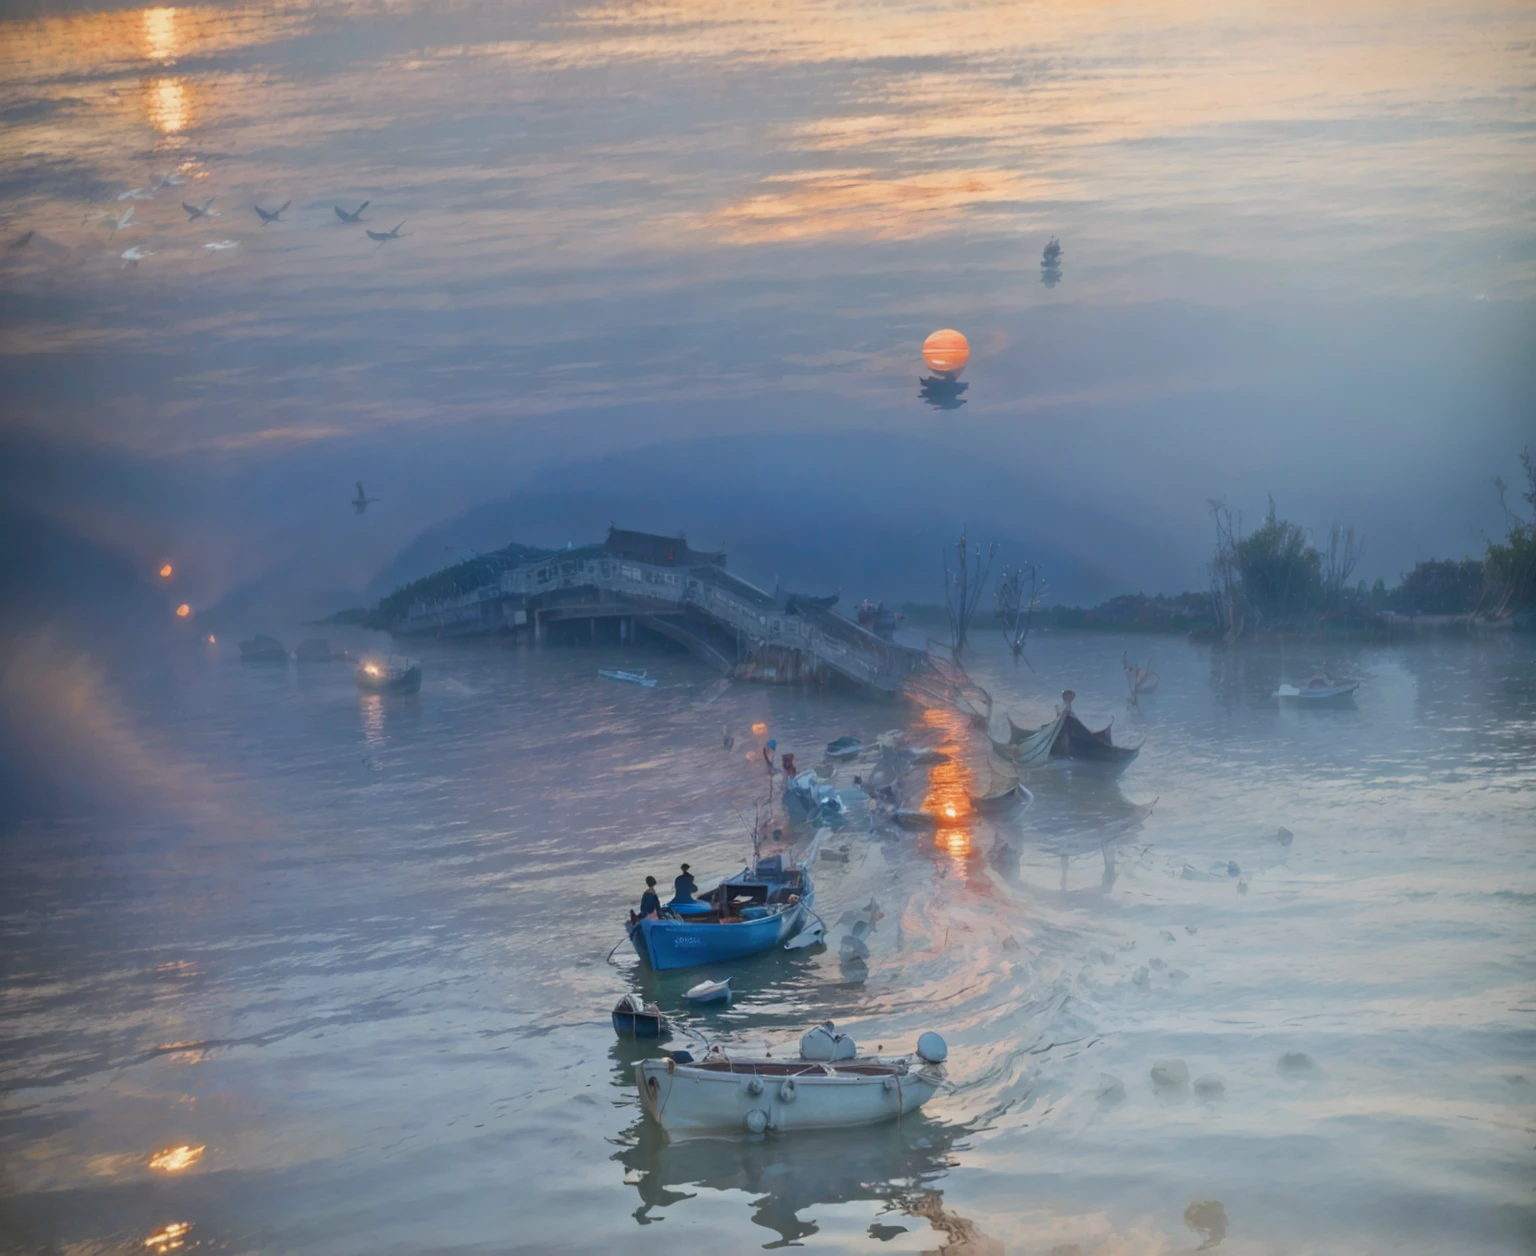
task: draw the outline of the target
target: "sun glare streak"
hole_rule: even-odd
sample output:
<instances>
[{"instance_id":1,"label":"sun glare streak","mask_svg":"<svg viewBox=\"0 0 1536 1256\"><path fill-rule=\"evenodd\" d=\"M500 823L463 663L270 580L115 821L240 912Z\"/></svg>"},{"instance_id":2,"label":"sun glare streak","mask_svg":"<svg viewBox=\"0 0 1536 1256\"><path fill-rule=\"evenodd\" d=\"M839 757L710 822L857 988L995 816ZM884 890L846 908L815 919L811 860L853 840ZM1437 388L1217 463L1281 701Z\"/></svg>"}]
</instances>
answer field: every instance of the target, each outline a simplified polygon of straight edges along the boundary
<instances>
[{"instance_id":1,"label":"sun glare streak","mask_svg":"<svg viewBox=\"0 0 1536 1256\"><path fill-rule=\"evenodd\" d=\"M150 1168L170 1173L179 1172L196 1164L202 1157L206 1146L181 1145L163 1150L155 1154L148 1162Z\"/></svg>"}]
</instances>

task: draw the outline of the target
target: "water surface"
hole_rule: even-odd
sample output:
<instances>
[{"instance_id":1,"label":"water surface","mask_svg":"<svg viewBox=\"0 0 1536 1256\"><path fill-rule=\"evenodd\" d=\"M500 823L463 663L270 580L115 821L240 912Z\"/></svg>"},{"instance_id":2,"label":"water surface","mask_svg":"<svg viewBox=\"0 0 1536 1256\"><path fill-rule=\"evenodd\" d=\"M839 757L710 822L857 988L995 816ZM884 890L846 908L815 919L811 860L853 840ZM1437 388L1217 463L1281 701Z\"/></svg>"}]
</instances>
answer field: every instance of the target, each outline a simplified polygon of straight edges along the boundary
<instances>
[{"instance_id":1,"label":"water surface","mask_svg":"<svg viewBox=\"0 0 1536 1256\"><path fill-rule=\"evenodd\" d=\"M1053 694L1070 684L1085 715L1146 748L1119 782L1051 769L1026 814L919 834L848 835L849 862L818 865L818 908L829 919L874 897L883 911L865 972L826 950L770 955L737 968L730 1012L687 1011L680 995L695 973L644 974L624 946L605 963L646 872L666 879L687 858L704 884L744 862L741 820L762 787L759 746L769 735L808 763L831 737L904 728L960 750L962 767L932 788L962 787L983 760L962 721L831 694L725 684L682 656L565 648L430 647L418 698L359 697L345 668L245 668L217 647L176 656L153 705L41 648L29 657L43 693L67 696L80 785L55 821L14 825L0 845L5 984L1 1053L4 1232L15 1251L130 1252L177 1243L226 1251L668 1251L687 1241L732 1251L794 1243L826 1251L1183 1251L1214 1235L1185 1225L1192 1203L1221 1203L1227 1252L1517 1252L1531 1238L1533 809L1536 655L1512 642L1214 651L1154 640L1158 693L1127 709L1119 659L1147 639L1041 637L1020 671L987 639L973 667L1023 724L1049 713ZM888 1051L935 1027L950 1041L954 1086L914 1121L859 1134L671 1143L643 1118L606 1010L630 988L662 1001L686 1042L783 1043L824 1017ZM1318 668L1363 678L1355 709L1281 712L1266 695ZM653 691L599 681L598 665L647 665L662 681ZM1183 1060L1188 1082L1156 1085L1153 1065Z\"/></svg>"}]
</instances>

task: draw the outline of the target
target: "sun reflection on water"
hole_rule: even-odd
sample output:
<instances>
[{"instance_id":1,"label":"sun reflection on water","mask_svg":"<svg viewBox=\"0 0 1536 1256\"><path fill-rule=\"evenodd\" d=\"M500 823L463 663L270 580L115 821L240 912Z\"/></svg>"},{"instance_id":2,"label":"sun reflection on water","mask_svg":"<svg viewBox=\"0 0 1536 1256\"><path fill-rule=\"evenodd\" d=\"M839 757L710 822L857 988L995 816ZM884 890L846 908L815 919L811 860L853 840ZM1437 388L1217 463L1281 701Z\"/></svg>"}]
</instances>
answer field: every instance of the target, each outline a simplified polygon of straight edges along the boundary
<instances>
[{"instance_id":1,"label":"sun reflection on water","mask_svg":"<svg viewBox=\"0 0 1536 1256\"><path fill-rule=\"evenodd\" d=\"M143 41L146 59L162 62L173 61L180 53L180 42L177 27L177 9L170 7L156 7L143 10L142 15Z\"/></svg>"},{"instance_id":2,"label":"sun reflection on water","mask_svg":"<svg viewBox=\"0 0 1536 1256\"><path fill-rule=\"evenodd\" d=\"M179 1172L196 1164L202 1157L206 1146L181 1145L163 1150L155 1154L148 1162L150 1168L170 1173Z\"/></svg>"},{"instance_id":3,"label":"sun reflection on water","mask_svg":"<svg viewBox=\"0 0 1536 1256\"><path fill-rule=\"evenodd\" d=\"M151 123L160 132L167 135L175 135L185 130L191 124L193 113L193 95L186 80L178 78L160 78L151 81L147 90L146 104Z\"/></svg>"},{"instance_id":4,"label":"sun reflection on water","mask_svg":"<svg viewBox=\"0 0 1536 1256\"><path fill-rule=\"evenodd\" d=\"M967 876L967 863L972 851L973 817L970 799L971 774L964 761L963 751L968 731L967 717L956 711L945 708L930 708L924 712L924 725L942 735L936 748L950 757L929 770L927 791L920 808L938 817L940 822L934 837L935 847L949 857L957 874L963 879Z\"/></svg>"},{"instance_id":5,"label":"sun reflection on water","mask_svg":"<svg viewBox=\"0 0 1536 1256\"><path fill-rule=\"evenodd\" d=\"M161 1230L147 1237L144 1242L144 1246L156 1252L166 1252L182 1247L191 1228L191 1224L186 1222L174 1222L168 1224Z\"/></svg>"}]
</instances>

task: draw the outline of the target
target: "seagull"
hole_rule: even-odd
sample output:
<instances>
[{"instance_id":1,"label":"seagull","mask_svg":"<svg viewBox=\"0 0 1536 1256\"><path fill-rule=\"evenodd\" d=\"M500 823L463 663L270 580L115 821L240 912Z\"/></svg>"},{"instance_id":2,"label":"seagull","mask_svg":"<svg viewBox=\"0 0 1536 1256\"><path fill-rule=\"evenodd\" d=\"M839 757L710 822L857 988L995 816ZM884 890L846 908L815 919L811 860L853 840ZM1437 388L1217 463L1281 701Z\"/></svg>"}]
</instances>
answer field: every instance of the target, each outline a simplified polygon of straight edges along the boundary
<instances>
[{"instance_id":1,"label":"seagull","mask_svg":"<svg viewBox=\"0 0 1536 1256\"><path fill-rule=\"evenodd\" d=\"M291 204L291 199L278 209L274 211L263 210L259 205L253 207L260 218L263 226L269 225L271 223L281 221L281 215Z\"/></svg>"},{"instance_id":2,"label":"seagull","mask_svg":"<svg viewBox=\"0 0 1536 1256\"><path fill-rule=\"evenodd\" d=\"M138 246L132 246L121 254L123 261L123 270L132 267L136 268L141 261L154 254L143 250Z\"/></svg>"},{"instance_id":3,"label":"seagull","mask_svg":"<svg viewBox=\"0 0 1536 1256\"><path fill-rule=\"evenodd\" d=\"M111 224L111 234L115 235L117 231L124 229L132 223L135 212L135 206L131 206L119 217L114 219L108 214L103 220Z\"/></svg>"},{"instance_id":4,"label":"seagull","mask_svg":"<svg viewBox=\"0 0 1536 1256\"><path fill-rule=\"evenodd\" d=\"M205 243L203 246L206 252L212 252L223 251L233 249L238 247L239 241L226 239L224 240Z\"/></svg>"},{"instance_id":5,"label":"seagull","mask_svg":"<svg viewBox=\"0 0 1536 1256\"><path fill-rule=\"evenodd\" d=\"M169 186L180 186L186 184L186 179L173 170L160 177L152 188L151 193Z\"/></svg>"},{"instance_id":6,"label":"seagull","mask_svg":"<svg viewBox=\"0 0 1536 1256\"><path fill-rule=\"evenodd\" d=\"M126 200L139 200L152 199L153 193L149 190L142 188L136 188L120 193L116 199L120 202Z\"/></svg>"},{"instance_id":7,"label":"seagull","mask_svg":"<svg viewBox=\"0 0 1536 1256\"><path fill-rule=\"evenodd\" d=\"M357 496L351 501L356 514L360 515L364 513L368 505L380 500L366 495L362 482L357 481Z\"/></svg>"},{"instance_id":8,"label":"seagull","mask_svg":"<svg viewBox=\"0 0 1536 1256\"><path fill-rule=\"evenodd\" d=\"M334 207L335 213L342 223L361 223L361 213L371 203L366 200L354 211L348 212L343 210L339 205Z\"/></svg>"},{"instance_id":9,"label":"seagull","mask_svg":"<svg viewBox=\"0 0 1536 1256\"><path fill-rule=\"evenodd\" d=\"M195 221L202 218L208 218L219 216L218 212L210 209L215 197L210 197L199 206L188 202L182 202L182 207L189 216L189 221Z\"/></svg>"},{"instance_id":10,"label":"seagull","mask_svg":"<svg viewBox=\"0 0 1536 1256\"><path fill-rule=\"evenodd\" d=\"M387 232L376 232L372 230L368 230L366 234L372 239L380 243L387 240L403 238L400 234L400 229L404 224L403 222Z\"/></svg>"}]
</instances>

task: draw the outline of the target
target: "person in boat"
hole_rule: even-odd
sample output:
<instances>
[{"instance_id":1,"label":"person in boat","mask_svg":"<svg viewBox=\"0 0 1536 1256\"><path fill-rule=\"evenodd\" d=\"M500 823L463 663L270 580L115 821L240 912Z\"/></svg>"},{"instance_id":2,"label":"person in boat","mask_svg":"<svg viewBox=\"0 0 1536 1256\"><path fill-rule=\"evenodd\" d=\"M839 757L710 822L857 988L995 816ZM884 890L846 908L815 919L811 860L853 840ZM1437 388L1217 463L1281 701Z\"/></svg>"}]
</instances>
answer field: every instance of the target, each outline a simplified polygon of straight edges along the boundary
<instances>
[{"instance_id":1,"label":"person in boat","mask_svg":"<svg viewBox=\"0 0 1536 1256\"><path fill-rule=\"evenodd\" d=\"M680 904L690 904L695 901L694 896L698 888L696 881L691 875L689 863L682 863L680 875L674 879L674 897L672 901L673 905Z\"/></svg>"},{"instance_id":2,"label":"person in boat","mask_svg":"<svg viewBox=\"0 0 1536 1256\"><path fill-rule=\"evenodd\" d=\"M642 896L638 914L640 918L658 918L661 907L659 897L656 891L657 882L654 876L645 877L646 889Z\"/></svg>"}]
</instances>

